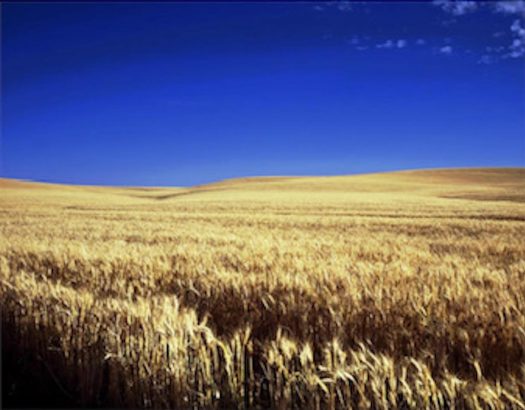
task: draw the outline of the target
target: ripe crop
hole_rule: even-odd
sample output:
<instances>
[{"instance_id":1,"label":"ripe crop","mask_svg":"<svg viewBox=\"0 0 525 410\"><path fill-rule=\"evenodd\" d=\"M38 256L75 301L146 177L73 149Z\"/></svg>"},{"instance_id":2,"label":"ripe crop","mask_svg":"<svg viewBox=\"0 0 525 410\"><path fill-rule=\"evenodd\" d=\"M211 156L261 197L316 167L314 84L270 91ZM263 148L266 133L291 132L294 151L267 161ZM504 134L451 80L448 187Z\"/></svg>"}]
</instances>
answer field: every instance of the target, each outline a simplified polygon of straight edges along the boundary
<instances>
[{"instance_id":1,"label":"ripe crop","mask_svg":"<svg viewBox=\"0 0 525 410\"><path fill-rule=\"evenodd\" d=\"M404 172L351 177L243 179L187 189L140 189L58 186L0 180L0 292L3 356L12 358L14 368L23 360L36 378L39 373L75 404L88 406L174 408L420 409L465 408L525 409L525 172L522 168ZM11 392L15 396L19 381L13 373Z\"/></svg>"}]
</instances>

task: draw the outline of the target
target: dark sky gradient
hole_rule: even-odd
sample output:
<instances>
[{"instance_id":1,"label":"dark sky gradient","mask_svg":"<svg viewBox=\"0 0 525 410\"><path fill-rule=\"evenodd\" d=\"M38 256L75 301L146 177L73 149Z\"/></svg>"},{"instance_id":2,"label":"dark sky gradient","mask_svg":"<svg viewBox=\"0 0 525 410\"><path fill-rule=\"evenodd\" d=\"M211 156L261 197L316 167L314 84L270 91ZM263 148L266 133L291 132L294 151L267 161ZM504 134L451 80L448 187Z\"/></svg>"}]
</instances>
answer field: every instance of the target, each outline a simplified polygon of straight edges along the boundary
<instances>
[{"instance_id":1,"label":"dark sky gradient","mask_svg":"<svg viewBox=\"0 0 525 410\"><path fill-rule=\"evenodd\" d=\"M235 3L142 3L2 4L2 101L3 105L0 176L66 183L124 185L192 185L231 177L257 175L327 175L414 168L480 166L525 166L525 56L510 56L511 44L524 33L509 29L514 22L523 23L523 14L499 12L489 4L460 16L437 5L417 3L353 4L349 7L312 3L251 4Z\"/></svg>"}]
</instances>

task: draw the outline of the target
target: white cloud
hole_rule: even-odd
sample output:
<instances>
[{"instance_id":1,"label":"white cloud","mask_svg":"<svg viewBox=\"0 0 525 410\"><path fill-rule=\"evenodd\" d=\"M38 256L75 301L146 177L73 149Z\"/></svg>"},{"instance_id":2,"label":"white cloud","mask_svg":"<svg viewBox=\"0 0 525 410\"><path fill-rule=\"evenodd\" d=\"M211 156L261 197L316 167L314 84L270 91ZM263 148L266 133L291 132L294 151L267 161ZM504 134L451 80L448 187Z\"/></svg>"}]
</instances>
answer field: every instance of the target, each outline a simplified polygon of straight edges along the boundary
<instances>
[{"instance_id":1,"label":"white cloud","mask_svg":"<svg viewBox=\"0 0 525 410\"><path fill-rule=\"evenodd\" d=\"M445 11L457 16L466 14L473 11L477 9L478 4L474 1L461 1L439 0L434 0L433 4L440 7Z\"/></svg>"},{"instance_id":2,"label":"white cloud","mask_svg":"<svg viewBox=\"0 0 525 410\"><path fill-rule=\"evenodd\" d=\"M443 0L434 0L432 3L443 10L456 16L460 16L475 11L480 7L488 5L492 6L494 11L507 14L521 14L525 15L525 0L504 0L489 2L465 1Z\"/></svg>"},{"instance_id":3,"label":"white cloud","mask_svg":"<svg viewBox=\"0 0 525 410\"><path fill-rule=\"evenodd\" d=\"M349 41L350 44L355 45L356 45L360 43L360 41L359 37L355 36L353 36Z\"/></svg>"},{"instance_id":4,"label":"white cloud","mask_svg":"<svg viewBox=\"0 0 525 410\"><path fill-rule=\"evenodd\" d=\"M383 43L379 44L376 45L376 48L393 48L395 44L394 41L389 39Z\"/></svg>"},{"instance_id":5,"label":"white cloud","mask_svg":"<svg viewBox=\"0 0 525 410\"><path fill-rule=\"evenodd\" d=\"M313 6L313 9L317 11L323 11L327 9L327 8L334 7L343 12L351 11L353 7L352 1L344 0L338 0L334 1L327 1Z\"/></svg>"},{"instance_id":6,"label":"white cloud","mask_svg":"<svg viewBox=\"0 0 525 410\"><path fill-rule=\"evenodd\" d=\"M483 9L496 13L519 16L521 14L525 19L525 0L503 0L491 2L465 1L445 0L433 0L432 4L440 8L447 13L451 14L454 22L462 19L457 17ZM497 61L502 58L516 58L525 56L525 31L522 18L517 18L510 27L510 32L511 36L502 31L486 34L494 38L511 37L512 43L505 45L489 46L485 47L485 53L481 55L478 63L487 64ZM388 39L381 43L366 45L370 42L365 38L355 36L346 41L359 50L364 50L370 47L374 47L380 49L402 49L408 46L408 41L404 39ZM313 8L320 11L327 9L324 7L334 7L339 10L345 12L353 10L355 4L363 2L354 2L346 0L339 0L316 4ZM450 44L452 39L445 39L443 46L437 48L437 51L442 54L449 55L453 54L453 48ZM422 38L413 40L416 45L421 46L428 44L426 40Z\"/></svg>"},{"instance_id":7,"label":"white cloud","mask_svg":"<svg viewBox=\"0 0 525 410\"><path fill-rule=\"evenodd\" d=\"M403 39L391 40L393 39L389 39L382 43L376 44L376 48L387 48L385 49L397 48L401 49L407 46L407 40Z\"/></svg>"},{"instance_id":8,"label":"white cloud","mask_svg":"<svg viewBox=\"0 0 525 410\"><path fill-rule=\"evenodd\" d=\"M480 7L490 6L493 12L512 15L520 15L525 19L525 0L505 0L485 3L481 2L477 3L473 1L434 0L433 4L440 7L443 10L456 16L463 15L474 11ZM504 58L517 58L525 56L525 30L523 27L521 19L516 19L513 23L510 28L512 35L512 43L505 48L509 51L505 54L501 55L505 47L500 46L485 50L488 52L499 54ZM448 47L442 47L439 51L448 55L452 52L452 48ZM495 39L504 36L504 32L497 32L492 35ZM488 59L485 54L480 60L481 63L487 63ZM494 54L490 57L495 59Z\"/></svg>"},{"instance_id":9,"label":"white cloud","mask_svg":"<svg viewBox=\"0 0 525 410\"><path fill-rule=\"evenodd\" d=\"M509 47L509 51L504 57L518 58L524 56L525 56L525 29L522 25L522 21L519 19L515 19L510 28L510 29L513 34L513 39L512 43Z\"/></svg>"},{"instance_id":10,"label":"white cloud","mask_svg":"<svg viewBox=\"0 0 525 410\"><path fill-rule=\"evenodd\" d=\"M494 3L494 9L498 12L509 14L515 14L520 13L525 14L525 0L512 0L510 1L498 1Z\"/></svg>"},{"instance_id":11,"label":"white cloud","mask_svg":"<svg viewBox=\"0 0 525 410\"><path fill-rule=\"evenodd\" d=\"M352 9L352 3L349 1L336 1L335 3L337 8L341 11L351 11Z\"/></svg>"},{"instance_id":12,"label":"white cloud","mask_svg":"<svg viewBox=\"0 0 525 410\"><path fill-rule=\"evenodd\" d=\"M517 36L523 38L525 38L525 28L523 28L521 24L522 24L521 20L517 19L511 24L510 30Z\"/></svg>"},{"instance_id":13,"label":"white cloud","mask_svg":"<svg viewBox=\"0 0 525 410\"><path fill-rule=\"evenodd\" d=\"M406 46L407 42L407 41L403 39L399 39L396 44L397 46L397 48L404 48Z\"/></svg>"},{"instance_id":14,"label":"white cloud","mask_svg":"<svg viewBox=\"0 0 525 410\"><path fill-rule=\"evenodd\" d=\"M494 58L492 56L485 54L484 56L483 54L477 62L479 64L486 64L486 65L490 64L494 62Z\"/></svg>"}]
</instances>

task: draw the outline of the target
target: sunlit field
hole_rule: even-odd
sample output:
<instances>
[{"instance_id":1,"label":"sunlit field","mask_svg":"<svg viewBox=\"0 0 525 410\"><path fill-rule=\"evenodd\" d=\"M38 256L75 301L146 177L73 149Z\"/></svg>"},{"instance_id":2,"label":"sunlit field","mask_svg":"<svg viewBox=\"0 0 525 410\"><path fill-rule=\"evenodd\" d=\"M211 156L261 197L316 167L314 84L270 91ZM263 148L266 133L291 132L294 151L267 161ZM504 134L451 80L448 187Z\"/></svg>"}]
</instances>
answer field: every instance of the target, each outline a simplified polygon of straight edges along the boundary
<instances>
[{"instance_id":1,"label":"sunlit field","mask_svg":"<svg viewBox=\"0 0 525 410\"><path fill-rule=\"evenodd\" d=\"M2 315L3 400L13 405L197 409L219 408L336 409L525 409L525 169L469 169L417 171L339 177L238 179L192 188L111 188L63 186L0 179L0 295Z\"/></svg>"}]
</instances>

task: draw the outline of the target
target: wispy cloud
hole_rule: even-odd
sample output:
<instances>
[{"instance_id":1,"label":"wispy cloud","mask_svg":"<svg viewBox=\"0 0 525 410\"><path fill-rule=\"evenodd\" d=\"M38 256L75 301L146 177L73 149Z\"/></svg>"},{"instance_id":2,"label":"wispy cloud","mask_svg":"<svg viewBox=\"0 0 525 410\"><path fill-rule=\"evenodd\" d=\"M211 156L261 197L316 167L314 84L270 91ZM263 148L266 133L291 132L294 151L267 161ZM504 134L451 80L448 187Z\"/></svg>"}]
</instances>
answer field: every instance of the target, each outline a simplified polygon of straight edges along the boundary
<instances>
[{"instance_id":1,"label":"wispy cloud","mask_svg":"<svg viewBox=\"0 0 525 410\"><path fill-rule=\"evenodd\" d=\"M517 17L510 26L508 31L498 31L487 35L487 46L478 54L479 58L478 63L483 64L490 64L501 59L525 57L525 0L507 0L491 2L441 0L433 0L431 4L439 8L451 18L449 24L457 24L462 20L462 16L482 10L487 10L497 14ZM447 38L442 40L441 47L423 38L417 38L409 40L392 38L381 41L367 39L360 36L354 36L345 41L356 50L361 51L369 49L403 49L414 45L431 47L435 53L444 55L459 54L463 53L472 54L477 53L450 45L453 39ZM341 1L330 1L312 6L316 10L322 11L330 8L345 12L355 13L362 9L355 6L363 2ZM499 44L494 45L495 39L501 39ZM506 44L501 44L503 42L510 41ZM509 18L504 16L501 18Z\"/></svg>"},{"instance_id":2,"label":"wispy cloud","mask_svg":"<svg viewBox=\"0 0 525 410\"><path fill-rule=\"evenodd\" d=\"M517 36L521 38L525 37L525 30L522 26L521 24L521 20L517 19L515 19L510 28L511 32L512 32Z\"/></svg>"},{"instance_id":3,"label":"wispy cloud","mask_svg":"<svg viewBox=\"0 0 525 410\"><path fill-rule=\"evenodd\" d=\"M525 0L515 0L513 1L498 1L494 3L495 10L502 13L511 14L519 14L517 13L525 14Z\"/></svg>"},{"instance_id":4,"label":"wispy cloud","mask_svg":"<svg viewBox=\"0 0 525 410\"><path fill-rule=\"evenodd\" d=\"M322 11L326 10L326 7L334 7L341 11L345 12L350 11L353 9L354 2L345 0L340 0L336 1L331 1L320 3L322 4L317 4L313 6L313 9L317 11Z\"/></svg>"},{"instance_id":5,"label":"wispy cloud","mask_svg":"<svg viewBox=\"0 0 525 410\"><path fill-rule=\"evenodd\" d=\"M515 19L510 28L510 29L513 34L513 39L512 43L509 48L509 52L506 56L514 58L518 58L524 56L525 56L525 28L523 28L521 19Z\"/></svg>"},{"instance_id":6,"label":"wispy cloud","mask_svg":"<svg viewBox=\"0 0 525 410\"><path fill-rule=\"evenodd\" d=\"M453 49L452 46L448 45L440 48L439 51L440 53L448 55L452 54Z\"/></svg>"},{"instance_id":7,"label":"wispy cloud","mask_svg":"<svg viewBox=\"0 0 525 410\"><path fill-rule=\"evenodd\" d=\"M445 11L457 16L463 15L467 13L471 12L477 9L478 5L475 1L461 1L439 0L434 0L433 4L440 7Z\"/></svg>"},{"instance_id":8,"label":"wispy cloud","mask_svg":"<svg viewBox=\"0 0 525 410\"><path fill-rule=\"evenodd\" d=\"M341 11L351 11L352 9L352 2L348 1L338 1L334 2L337 8Z\"/></svg>"},{"instance_id":9,"label":"wispy cloud","mask_svg":"<svg viewBox=\"0 0 525 410\"><path fill-rule=\"evenodd\" d=\"M357 45L361 43L361 39L359 37L355 36L353 36L348 42L348 43L353 45Z\"/></svg>"},{"instance_id":10,"label":"wispy cloud","mask_svg":"<svg viewBox=\"0 0 525 410\"><path fill-rule=\"evenodd\" d=\"M406 47L407 43L408 42L404 39L397 39L399 40L388 39L382 43L376 44L376 48L384 48L389 49L398 48L402 48Z\"/></svg>"},{"instance_id":11,"label":"wispy cloud","mask_svg":"<svg viewBox=\"0 0 525 410\"><path fill-rule=\"evenodd\" d=\"M482 3L477 3L473 1L434 0L433 4L440 7L443 10L456 16L460 16L475 11L481 7L490 7L493 12L510 15L518 15L521 17L515 20L510 27L510 32L512 40L509 46L503 47L486 47L487 54L482 55L478 63L487 64L494 62L499 58L519 58L525 56L525 30L523 27L523 18L525 18L525 0L510 0ZM493 38L505 37L503 32L497 32L492 34Z\"/></svg>"},{"instance_id":12,"label":"wispy cloud","mask_svg":"<svg viewBox=\"0 0 525 410\"><path fill-rule=\"evenodd\" d=\"M383 43L378 44L377 43L376 48L385 48L390 49L388 48L393 48L395 45L394 41L389 39L390 40L387 40Z\"/></svg>"},{"instance_id":13,"label":"wispy cloud","mask_svg":"<svg viewBox=\"0 0 525 410\"><path fill-rule=\"evenodd\" d=\"M485 54L481 56L477 62L479 64L486 64L486 65L494 63L495 61L494 57L488 54Z\"/></svg>"},{"instance_id":14,"label":"wispy cloud","mask_svg":"<svg viewBox=\"0 0 525 410\"><path fill-rule=\"evenodd\" d=\"M525 0L508 0L488 2L466 1L442 0L435 0L431 3L439 7L443 10L456 16L459 16L476 11L481 7L489 6L496 12L507 14L521 14L525 15Z\"/></svg>"}]
</instances>

